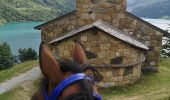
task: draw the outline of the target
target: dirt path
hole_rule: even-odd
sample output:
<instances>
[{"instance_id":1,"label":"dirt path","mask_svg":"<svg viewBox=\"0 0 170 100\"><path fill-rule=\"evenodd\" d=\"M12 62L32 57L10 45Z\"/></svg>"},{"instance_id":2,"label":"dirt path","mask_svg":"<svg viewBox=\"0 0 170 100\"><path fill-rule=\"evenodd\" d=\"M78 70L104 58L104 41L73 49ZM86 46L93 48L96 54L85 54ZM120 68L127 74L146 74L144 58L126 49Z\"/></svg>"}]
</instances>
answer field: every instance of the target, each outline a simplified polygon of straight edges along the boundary
<instances>
[{"instance_id":1,"label":"dirt path","mask_svg":"<svg viewBox=\"0 0 170 100\"><path fill-rule=\"evenodd\" d=\"M0 84L0 94L1 94L17 86L21 83L25 81L34 80L39 79L37 78L41 77L41 73L39 67L36 67L30 70L25 73L21 74L20 75L15 77L11 79L6 81L6 82Z\"/></svg>"}]
</instances>

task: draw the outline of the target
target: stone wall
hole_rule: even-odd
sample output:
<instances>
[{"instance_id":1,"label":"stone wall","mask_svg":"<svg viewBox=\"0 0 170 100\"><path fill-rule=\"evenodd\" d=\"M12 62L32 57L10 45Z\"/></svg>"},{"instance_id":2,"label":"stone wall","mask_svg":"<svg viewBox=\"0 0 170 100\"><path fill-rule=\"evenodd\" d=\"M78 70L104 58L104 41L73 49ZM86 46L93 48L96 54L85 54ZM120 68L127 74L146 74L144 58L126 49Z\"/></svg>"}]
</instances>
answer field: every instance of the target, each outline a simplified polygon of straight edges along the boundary
<instances>
[{"instance_id":1,"label":"stone wall","mask_svg":"<svg viewBox=\"0 0 170 100\"><path fill-rule=\"evenodd\" d=\"M126 0L77 0L76 3L77 7L76 11L77 23L78 26L82 26L93 22L97 20L98 19L104 20L104 21L108 22L112 22L112 20L116 20L120 17L118 15L124 12L126 8L126 2L127 4Z\"/></svg>"},{"instance_id":2,"label":"stone wall","mask_svg":"<svg viewBox=\"0 0 170 100\"><path fill-rule=\"evenodd\" d=\"M147 46L151 49L145 53L146 57L146 60L143 66L144 67L155 67L157 71L158 69L160 60L160 56L162 44L162 36L163 34L153 28L155 26L149 25L149 23L143 21L128 13L126 13L124 18L122 18L118 21L120 21L119 28L120 29L125 31L125 33L129 33L130 34L136 38L141 41Z\"/></svg>"},{"instance_id":3,"label":"stone wall","mask_svg":"<svg viewBox=\"0 0 170 100\"><path fill-rule=\"evenodd\" d=\"M55 47L53 47L53 51L55 51L56 55L57 56L61 59L65 58L69 58L72 59L72 52L74 48L74 43L73 38L78 40L81 41L84 46L85 46L87 58L88 58L88 62L93 65L98 66L97 68L104 78L102 82L98 83L98 86L102 87L109 86L113 86L124 85L129 84L134 82L140 77L141 67L141 63L142 63L141 59L144 54L143 54L142 50L136 48L131 46L131 45L124 42L102 31L98 30L89 30L84 32L80 33L73 37L60 42L55 44ZM101 66L103 67L98 67Z\"/></svg>"},{"instance_id":4,"label":"stone wall","mask_svg":"<svg viewBox=\"0 0 170 100\"><path fill-rule=\"evenodd\" d=\"M64 34L69 31L73 30L77 27L79 27L93 22L97 20L97 19L101 19L119 29L124 31L126 34L130 34L139 40L147 45L150 49L148 52L145 52L147 58L145 64L142 66L147 67L153 67L158 68L159 64L161 47L162 43L162 33L159 33L161 32L155 30L154 28L135 17L129 14L125 11L126 7L126 0L77 0L77 10L73 13L67 15L58 19L47 25L42 27L42 40L44 40L48 42L53 39Z\"/></svg>"},{"instance_id":5,"label":"stone wall","mask_svg":"<svg viewBox=\"0 0 170 100\"><path fill-rule=\"evenodd\" d=\"M162 33L159 33L161 32L155 30L154 28L147 24L137 18L134 17L129 14L125 11L126 7L126 0L77 0L77 10L76 14L77 20L77 24L78 26L82 26L93 22L97 20L98 19L102 19L102 20L111 24L119 29L124 31L125 33L133 35L133 36L147 45L150 49L147 53L146 51L146 61L144 65L146 67L154 67L157 69L159 66L160 58L160 54L162 42Z\"/></svg>"},{"instance_id":6,"label":"stone wall","mask_svg":"<svg viewBox=\"0 0 170 100\"><path fill-rule=\"evenodd\" d=\"M129 34L136 38L142 42L151 49L148 51L142 52L142 50L135 48L130 45L99 30L89 30L81 33L71 38L79 40L82 42L86 49L86 53L88 58L88 63L95 65L104 78L101 83L96 84L101 87L114 86L120 86L130 84L135 82L140 76L141 70L141 66L142 68L149 67L154 67L158 70L160 59L160 54L162 43L162 33L160 32L151 25L144 21L130 14L125 11L126 7L126 0L77 0L77 10L73 12L62 17L60 17L53 21L48 24L41 27L42 34L42 40L48 42L56 38L65 34L65 33L87 24L92 23L99 19L112 25L120 30L124 31L125 34ZM71 58L72 52L74 45L73 39L70 38L63 41L58 44L57 43L52 46L54 52L56 57L65 58ZM144 58L147 58L143 64Z\"/></svg>"},{"instance_id":7,"label":"stone wall","mask_svg":"<svg viewBox=\"0 0 170 100\"><path fill-rule=\"evenodd\" d=\"M102 81L98 83L97 84L98 87L106 87L121 86L125 86L131 84L132 84L137 81L140 77L141 73L141 65L140 63L129 67L113 68L105 69L107 68L100 68L98 69L103 76L104 77Z\"/></svg>"},{"instance_id":8,"label":"stone wall","mask_svg":"<svg viewBox=\"0 0 170 100\"><path fill-rule=\"evenodd\" d=\"M49 42L59 36L64 35L64 33L65 33L74 29L75 29L76 25L76 20L75 13L73 12L69 14L68 14L53 21L47 25L42 27L41 29L42 33L41 35L43 36L41 38L47 42Z\"/></svg>"}]
</instances>

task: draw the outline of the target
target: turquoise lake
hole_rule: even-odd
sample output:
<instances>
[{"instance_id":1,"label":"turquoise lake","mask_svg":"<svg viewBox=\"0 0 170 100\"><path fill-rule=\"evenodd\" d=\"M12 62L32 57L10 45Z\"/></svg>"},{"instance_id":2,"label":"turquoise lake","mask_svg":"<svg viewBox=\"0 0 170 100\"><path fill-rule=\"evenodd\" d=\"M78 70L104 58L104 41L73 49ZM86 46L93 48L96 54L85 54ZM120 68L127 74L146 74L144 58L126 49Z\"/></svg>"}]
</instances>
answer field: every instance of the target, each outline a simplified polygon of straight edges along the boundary
<instances>
[{"instance_id":1,"label":"turquoise lake","mask_svg":"<svg viewBox=\"0 0 170 100\"><path fill-rule=\"evenodd\" d=\"M5 25L0 25L0 42L6 41L4 42L6 42L10 45L12 53L15 54L17 54L18 49L21 48L26 48L30 47L34 49L38 52L38 50L41 38L41 35L39 30L35 30L34 27L43 23L44 22L11 22L7 23L3 24Z\"/></svg>"}]
</instances>

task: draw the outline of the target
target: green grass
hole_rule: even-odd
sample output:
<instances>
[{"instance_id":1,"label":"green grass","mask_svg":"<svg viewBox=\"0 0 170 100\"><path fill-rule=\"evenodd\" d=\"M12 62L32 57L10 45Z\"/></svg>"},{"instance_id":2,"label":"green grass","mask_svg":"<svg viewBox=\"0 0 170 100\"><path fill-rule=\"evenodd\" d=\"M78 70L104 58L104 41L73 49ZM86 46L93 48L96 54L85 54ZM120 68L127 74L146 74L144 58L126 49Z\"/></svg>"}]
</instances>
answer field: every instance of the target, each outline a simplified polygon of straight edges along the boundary
<instances>
[{"instance_id":1,"label":"green grass","mask_svg":"<svg viewBox=\"0 0 170 100\"><path fill-rule=\"evenodd\" d=\"M100 91L102 95L104 100L117 100L121 99L126 100L127 98L131 99L140 100L170 100L170 59L165 59L161 61L160 66L160 72L158 73L151 72L149 73L143 73L143 74L138 82L137 82L133 85L128 86L124 87L119 87L104 89L100 90Z\"/></svg>"},{"instance_id":2,"label":"green grass","mask_svg":"<svg viewBox=\"0 0 170 100\"><path fill-rule=\"evenodd\" d=\"M30 99L37 89L39 84L39 80L38 80L34 82L33 81L29 81L22 83L23 84L19 86L14 89L10 90L11 91L5 92L5 93L0 95L0 100L30 100Z\"/></svg>"},{"instance_id":3,"label":"green grass","mask_svg":"<svg viewBox=\"0 0 170 100\"><path fill-rule=\"evenodd\" d=\"M0 83L5 81L6 80L7 80L15 76L20 75L20 74L25 72L38 65L38 60L33 60L35 61L28 61L17 65L9 69L5 70L1 70L0 73Z\"/></svg>"},{"instance_id":4,"label":"green grass","mask_svg":"<svg viewBox=\"0 0 170 100\"><path fill-rule=\"evenodd\" d=\"M23 88L21 87L17 87L16 89L9 91L0 96L0 99L3 100L12 100L12 97L13 99L14 100L18 100L20 98L17 96L13 97L13 95L15 93L19 91L23 91Z\"/></svg>"},{"instance_id":5,"label":"green grass","mask_svg":"<svg viewBox=\"0 0 170 100\"><path fill-rule=\"evenodd\" d=\"M128 86L124 87L117 87L105 89L101 89L98 91L102 94L103 100L170 100L170 59L165 59L161 61L160 66L160 72L158 73L151 72L149 73L143 73L143 74L138 82L137 82L133 85ZM29 85L21 86L21 85L1 95L0 96L0 100L1 100L2 97L2 100L30 100L31 95L34 93L33 91L37 90L38 85L39 81L35 81L37 82L32 82L30 86L30 83ZM29 91L26 89L24 88L28 88L30 89ZM19 95L21 96L18 96Z\"/></svg>"}]
</instances>

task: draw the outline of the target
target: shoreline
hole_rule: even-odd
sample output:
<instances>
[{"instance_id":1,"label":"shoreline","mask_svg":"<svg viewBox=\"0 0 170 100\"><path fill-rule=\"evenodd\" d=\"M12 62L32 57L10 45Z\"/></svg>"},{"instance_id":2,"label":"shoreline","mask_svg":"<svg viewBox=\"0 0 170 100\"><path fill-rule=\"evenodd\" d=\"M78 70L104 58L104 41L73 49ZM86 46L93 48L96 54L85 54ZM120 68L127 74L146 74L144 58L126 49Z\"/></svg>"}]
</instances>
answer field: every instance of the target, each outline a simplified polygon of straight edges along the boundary
<instances>
[{"instance_id":1,"label":"shoreline","mask_svg":"<svg viewBox=\"0 0 170 100\"><path fill-rule=\"evenodd\" d=\"M10 45L12 53L15 54L17 54L19 48L26 48L30 47L36 50L37 52L38 50L37 45L39 45L40 41L40 31L38 30L34 30L34 27L44 22L8 22L4 24L5 25L0 26L0 41L5 41Z\"/></svg>"},{"instance_id":2,"label":"shoreline","mask_svg":"<svg viewBox=\"0 0 170 100\"><path fill-rule=\"evenodd\" d=\"M23 23L28 22L28 23L35 22L40 22L45 23L47 21L9 21L1 22L0 20L0 27L8 23L12 23L23 22Z\"/></svg>"},{"instance_id":3,"label":"shoreline","mask_svg":"<svg viewBox=\"0 0 170 100\"><path fill-rule=\"evenodd\" d=\"M47 22L43 20L44 21L38 20L27 21L25 20L17 20L19 21L15 20L17 21L12 21L0 20L0 26L2 26L7 23L11 23L15 22L13 23L18 22Z\"/></svg>"}]
</instances>

